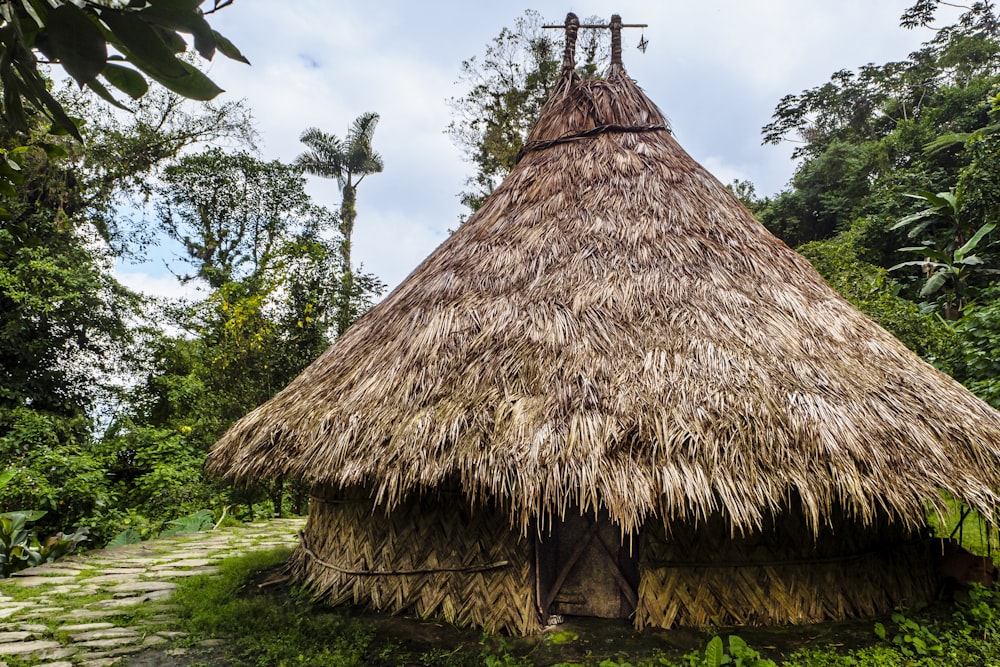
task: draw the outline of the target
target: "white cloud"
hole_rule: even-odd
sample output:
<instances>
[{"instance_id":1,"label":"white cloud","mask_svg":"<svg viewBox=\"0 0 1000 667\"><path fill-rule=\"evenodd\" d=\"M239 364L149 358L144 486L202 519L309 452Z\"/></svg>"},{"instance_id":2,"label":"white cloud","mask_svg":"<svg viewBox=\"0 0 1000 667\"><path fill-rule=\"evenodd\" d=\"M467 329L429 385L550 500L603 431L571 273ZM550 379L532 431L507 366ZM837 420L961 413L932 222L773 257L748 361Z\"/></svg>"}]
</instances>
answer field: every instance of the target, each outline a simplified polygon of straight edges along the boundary
<instances>
[{"instance_id":1,"label":"white cloud","mask_svg":"<svg viewBox=\"0 0 1000 667\"><path fill-rule=\"evenodd\" d=\"M114 272L115 278L126 287L149 296L157 296L171 298L202 298L205 293L197 288L193 282L186 285L181 284L173 275L152 275L144 271L133 271L125 270L119 265Z\"/></svg>"}]
</instances>

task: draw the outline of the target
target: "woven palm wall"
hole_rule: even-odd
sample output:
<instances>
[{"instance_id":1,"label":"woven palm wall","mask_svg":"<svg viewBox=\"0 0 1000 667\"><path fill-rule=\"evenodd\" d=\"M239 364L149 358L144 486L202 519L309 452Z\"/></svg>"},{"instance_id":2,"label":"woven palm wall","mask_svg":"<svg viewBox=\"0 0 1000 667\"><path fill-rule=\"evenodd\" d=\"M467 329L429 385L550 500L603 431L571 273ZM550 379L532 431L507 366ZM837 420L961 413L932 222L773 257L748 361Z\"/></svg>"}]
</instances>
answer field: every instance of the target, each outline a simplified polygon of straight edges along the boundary
<instances>
[{"instance_id":1,"label":"woven palm wall","mask_svg":"<svg viewBox=\"0 0 1000 667\"><path fill-rule=\"evenodd\" d=\"M661 521L652 520L645 526L640 564L639 602L635 620L636 627L759 625L818 622L869 616L888 611L900 604L912 605L932 599L937 585L933 562L933 542L898 525L890 525L883 516L866 527L841 514L820 528L817 536L807 530L801 512L789 510L757 532L734 536L721 517L715 516L696 525L672 525L669 537Z\"/></svg>"},{"instance_id":2,"label":"woven palm wall","mask_svg":"<svg viewBox=\"0 0 1000 667\"><path fill-rule=\"evenodd\" d=\"M314 498L301 544L291 558L291 574L322 600L331 604L352 603L387 612L412 614L422 618L437 617L458 625L527 635L540 630L535 604L531 541L511 531L507 517L491 508L470 508L462 499L441 493L432 498L409 499L387 514L365 497L332 499Z\"/></svg>"}]
</instances>

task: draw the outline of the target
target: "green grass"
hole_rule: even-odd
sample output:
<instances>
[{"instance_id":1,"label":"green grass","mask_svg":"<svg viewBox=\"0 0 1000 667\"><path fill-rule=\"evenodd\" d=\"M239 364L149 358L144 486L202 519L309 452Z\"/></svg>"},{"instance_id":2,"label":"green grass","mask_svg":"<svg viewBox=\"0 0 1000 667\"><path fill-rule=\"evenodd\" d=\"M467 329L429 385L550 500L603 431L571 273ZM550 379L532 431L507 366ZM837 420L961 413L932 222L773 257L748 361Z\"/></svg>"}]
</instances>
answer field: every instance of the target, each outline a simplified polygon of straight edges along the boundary
<instances>
[{"instance_id":1,"label":"green grass","mask_svg":"<svg viewBox=\"0 0 1000 667\"><path fill-rule=\"evenodd\" d=\"M962 547L971 552L981 555L996 555L1000 550L1000 539L995 528L991 528L978 512L972 511L967 513L960 528L959 523L963 513L963 506L959 503L945 494L944 498L949 510L940 518L933 512L928 512L928 524L935 536L945 538L953 536L955 540L960 542Z\"/></svg>"},{"instance_id":2,"label":"green grass","mask_svg":"<svg viewBox=\"0 0 1000 667\"><path fill-rule=\"evenodd\" d=\"M394 640L376 636L373 626L363 619L352 618L345 611L315 605L305 596L294 591L289 595L275 595L256 591L252 583L254 576L283 562L291 551L287 547L223 560L218 575L191 577L181 583L171 600L180 608L178 614L189 637L183 642L193 644L209 637L226 638L232 665L281 667L293 665L338 667L378 665L482 665L479 647L471 651L462 645L448 650L410 651Z\"/></svg>"}]
</instances>

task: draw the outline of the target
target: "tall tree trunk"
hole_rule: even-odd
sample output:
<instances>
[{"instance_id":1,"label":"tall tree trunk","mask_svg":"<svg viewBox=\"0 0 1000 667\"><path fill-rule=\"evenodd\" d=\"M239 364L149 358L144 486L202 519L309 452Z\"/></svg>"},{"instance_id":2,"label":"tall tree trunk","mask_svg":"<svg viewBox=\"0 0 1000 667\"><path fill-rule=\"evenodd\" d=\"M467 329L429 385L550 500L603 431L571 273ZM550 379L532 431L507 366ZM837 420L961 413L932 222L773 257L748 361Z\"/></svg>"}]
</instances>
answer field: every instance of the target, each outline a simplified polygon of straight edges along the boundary
<instances>
[{"instance_id":1,"label":"tall tree trunk","mask_svg":"<svg viewBox=\"0 0 1000 667\"><path fill-rule=\"evenodd\" d=\"M356 191L354 186L348 179L343 188L343 196L341 210L341 223L340 228L342 239L340 247L342 266L340 290L338 299L337 330L338 337L343 334L352 322L352 311L351 304L353 292L353 271L351 263L351 250L352 236L356 213L355 205Z\"/></svg>"}]
</instances>

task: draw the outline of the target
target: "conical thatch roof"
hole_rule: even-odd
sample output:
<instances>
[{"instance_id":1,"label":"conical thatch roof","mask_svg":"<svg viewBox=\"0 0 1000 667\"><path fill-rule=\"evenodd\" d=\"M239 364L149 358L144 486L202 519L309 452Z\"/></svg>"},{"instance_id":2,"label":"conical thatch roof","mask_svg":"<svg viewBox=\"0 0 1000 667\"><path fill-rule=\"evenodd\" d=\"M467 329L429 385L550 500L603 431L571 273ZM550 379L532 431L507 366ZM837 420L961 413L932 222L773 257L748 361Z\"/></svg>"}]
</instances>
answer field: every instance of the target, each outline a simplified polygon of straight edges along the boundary
<instances>
[{"instance_id":1,"label":"conical thatch roof","mask_svg":"<svg viewBox=\"0 0 1000 667\"><path fill-rule=\"evenodd\" d=\"M838 507L866 522L882 511L911 526L923 525L926 510L942 489L991 514L1000 488L1000 416L953 380L925 363L831 290L806 260L768 233L726 188L677 145L661 112L622 71L598 81L566 80L546 106L520 162L476 214L282 392L237 423L212 450L209 467L235 481L288 474L333 487L370 487L378 501L394 507L406 495L446 484L476 501L493 500L508 508L513 524L523 530L535 519L561 513L571 504L605 507L625 530L634 530L650 514L685 520L721 512L735 529L750 529L798 497L814 530Z\"/></svg>"}]
</instances>

